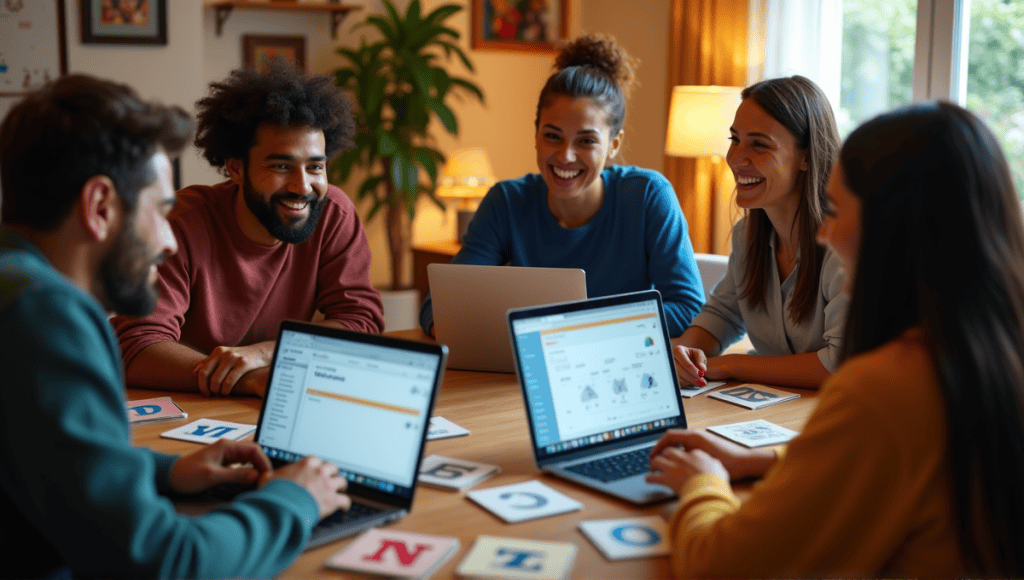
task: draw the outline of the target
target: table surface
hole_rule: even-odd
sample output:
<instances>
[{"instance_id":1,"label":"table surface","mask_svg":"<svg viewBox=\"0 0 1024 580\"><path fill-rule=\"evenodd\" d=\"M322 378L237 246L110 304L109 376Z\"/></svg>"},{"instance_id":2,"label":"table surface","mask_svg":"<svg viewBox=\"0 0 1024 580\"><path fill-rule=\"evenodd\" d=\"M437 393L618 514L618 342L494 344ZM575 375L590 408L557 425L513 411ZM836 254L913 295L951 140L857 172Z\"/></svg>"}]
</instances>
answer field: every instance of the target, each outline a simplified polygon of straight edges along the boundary
<instances>
[{"instance_id":1,"label":"table surface","mask_svg":"<svg viewBox=\"0 0 1024 580\"><path fill-rule=\"evenodd\" d=\"M671 576L667 557L609 562L578 530L579 521L659 515L667 518L677 503L673 500L642 508L545 474L536 469L531 451L524 407L516 377L512 374L447 370L434 412L472 431L468 436L427 442L424 454L437 454L500 465L501 471L470 490L537 480L585 504L584 510L510 525L470 501L462 492L418 486L410 515L390 525L395 529L460 538L460 547L457 553L432 575L435 579L451 577L479 534L572 543L578 548L571 578L665 578ZM189 415L187 419L133 426L133 443L163 452L187 454L196 450L198 444L161 438L160 433L202 417L255 424L261 404L259 399L242 397L206 399L197 394L173 393L172 397ZM700 395L683 401L688 424L692 429L761 418L800 431L816 402L815 391L783 389L802 394L801 398L753 411ZM307 578L315 576L353 577L324 567L323 562L347 543L348 539L305 552L279 577L283 578ZM130 401L168 394L163 392L128 388ZM426 338L417 330L389 334L412 339ZM745 486L738 486L741 498L746 495Z\"/></svg>"}]
</instances>

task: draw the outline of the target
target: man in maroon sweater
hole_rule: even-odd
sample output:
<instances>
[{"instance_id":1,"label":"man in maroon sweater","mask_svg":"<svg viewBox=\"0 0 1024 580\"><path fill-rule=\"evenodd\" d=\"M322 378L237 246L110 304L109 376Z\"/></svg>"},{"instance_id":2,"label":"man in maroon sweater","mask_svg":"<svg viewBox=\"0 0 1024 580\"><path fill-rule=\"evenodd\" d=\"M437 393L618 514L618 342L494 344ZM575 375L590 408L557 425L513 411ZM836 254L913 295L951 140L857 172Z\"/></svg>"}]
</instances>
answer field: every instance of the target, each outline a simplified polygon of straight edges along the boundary
<instances>
[{"instance_id":1,"label":"man in maroon sweater","mask_svg":"<svg viewBox=\"0 0 1024 580\"><path fill-rule=\"evenodd\" d=\"M116 317L112 321L120 341L128 385L141 387L201 392L205 395L263 394L278 327L283 319L315 320L363 332L379 332L384 328L380 295L369 282L370 249L351 199L327 181L327 159L352 147L355 129L350 102L326 76L308 77L279 61L266 73L237 69L225 81L213 83L208 96L198 101L198 127L195 143L207 160L230 178L214 186L190 186L178 192L178 203L169 217L180 250L159 268L160 303L153 315L143 318Z\"/></svg>"}]
</instances>

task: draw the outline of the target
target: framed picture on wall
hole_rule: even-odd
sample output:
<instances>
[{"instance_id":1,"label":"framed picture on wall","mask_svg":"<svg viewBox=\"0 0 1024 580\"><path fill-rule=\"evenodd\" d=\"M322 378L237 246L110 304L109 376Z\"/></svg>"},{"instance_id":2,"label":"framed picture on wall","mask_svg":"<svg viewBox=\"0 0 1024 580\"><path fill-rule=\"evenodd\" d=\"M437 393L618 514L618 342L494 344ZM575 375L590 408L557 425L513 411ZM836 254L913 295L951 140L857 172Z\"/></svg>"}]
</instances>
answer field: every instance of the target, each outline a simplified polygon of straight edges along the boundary
<instances>
[{"instance_id":1,"label":"framed picture on wall","mask_svg":"<svg viewBox=\"0 0 1024 580\"><path fill-rule=\"evenodd\" d=\"M114 44L167 45L167 0L79 0L81 9L81 39L84 44Z\"/></svg>"},{"instance_id":2,"label":"framed picture on wall","mask_svg":"<svg viewBox=\"0 0 1024 580\"><path fill-rule=\"evenodd\" d=\"M279 36L243 35L242 42L243 68L255 68L261 72L266 70L275 58L281 58L305 71L305 37L299 36Z\"/></svg>"},{"instance_id":3,"label":"framed picture on wall","mask_svg":"<svg viewBox=\"0 0 1024 580\"><path fill-rule=\"evenodd\" d=\"M40 88L49 81L66 74L67 64L64 21L64 0L5 0L0 3L0 97L12 97L17 98ZM13 99L3 98L0 109L5 114Z\"/></svg>"},{"instance_id":4,"label":"framed picture on wall","mask_svg":"<svg viewBox=\"0 0 1024 580\"><path fill-rule=\"evenodd\" d=\"M569 0L472 0L471 25L472 47L478 50L525 51L553 51L557 42L568 37Z\"/></svg>"}]
</instances>

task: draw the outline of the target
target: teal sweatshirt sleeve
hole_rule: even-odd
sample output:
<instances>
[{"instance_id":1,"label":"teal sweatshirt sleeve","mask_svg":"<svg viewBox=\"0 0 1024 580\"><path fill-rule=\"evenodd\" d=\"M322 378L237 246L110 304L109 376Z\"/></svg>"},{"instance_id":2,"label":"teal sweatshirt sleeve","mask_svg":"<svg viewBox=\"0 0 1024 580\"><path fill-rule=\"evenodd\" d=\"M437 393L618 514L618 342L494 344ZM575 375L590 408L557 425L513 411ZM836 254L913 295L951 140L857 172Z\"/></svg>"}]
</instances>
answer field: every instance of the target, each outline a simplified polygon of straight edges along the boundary
<instances>
[{"instance_id":1,"label":"teal sweatshirt sleeve","mask_svg":"<svg viewBox=\"0 0 1024 580\"><path fill-rule=\"evenodd\" d=\"M10 275L10 264L0 261L0 282L0 358L5 368L1 390L3 429L0 447L0 543L8 568L30 576L40 576L64 566L76 575L115 577L267 577L278 573L299 554L318 516L315 501L304 489L288 481L276 481L200 518L177 515L171 502L157 492L166 482L174 457L132 447L124 403L124 388L116 340L103 312L92 299L51 271L40 269L20 278ZM17 544L34 547L31 552L13 553ZM37 558L40 552L54 555L56 563Z\"/></svg>"}]
</instances>

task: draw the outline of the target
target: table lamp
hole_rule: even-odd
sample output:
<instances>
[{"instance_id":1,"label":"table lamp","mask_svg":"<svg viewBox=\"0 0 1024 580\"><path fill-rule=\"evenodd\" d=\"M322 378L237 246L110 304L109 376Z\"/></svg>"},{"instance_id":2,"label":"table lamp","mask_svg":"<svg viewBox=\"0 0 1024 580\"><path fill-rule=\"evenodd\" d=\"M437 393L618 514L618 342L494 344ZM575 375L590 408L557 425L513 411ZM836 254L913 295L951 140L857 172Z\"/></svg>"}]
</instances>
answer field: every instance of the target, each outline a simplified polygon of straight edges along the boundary
<instances>
[{"instance_id":1,"label":"table lamp","mask_svg":"<svg viewBox=\"0 0 1024 580\"><path fill-rule=\"evenodd\" d=\"M457 200L457 224L458 238L461 243L467 227L475 212L477 201L484 196L496 180L488 157L484 148L468 148L450 152L439 179L436 194L440 197Z\"/></svg>"},{"instance_id":2,"label":"table lamp","mask_svg":"<svg viewBox=\"0 0 1024 580\"><path fill-rule=\"evenodd\" d=\"M709 159L710 170L697 163L696 196L706 196L712 217L717 222L716 204L722 175L722 160L729 148L729 130L740 102L742 88L718 86L675 86L671 97L665 153L672 156ZM691 228L701 227L697 220L692 220ZM708 240L712 237L709 230Z\"/></svg>"}]
</instances>

